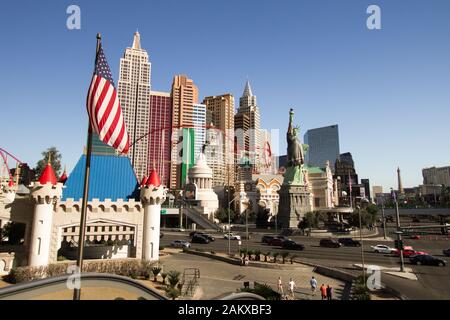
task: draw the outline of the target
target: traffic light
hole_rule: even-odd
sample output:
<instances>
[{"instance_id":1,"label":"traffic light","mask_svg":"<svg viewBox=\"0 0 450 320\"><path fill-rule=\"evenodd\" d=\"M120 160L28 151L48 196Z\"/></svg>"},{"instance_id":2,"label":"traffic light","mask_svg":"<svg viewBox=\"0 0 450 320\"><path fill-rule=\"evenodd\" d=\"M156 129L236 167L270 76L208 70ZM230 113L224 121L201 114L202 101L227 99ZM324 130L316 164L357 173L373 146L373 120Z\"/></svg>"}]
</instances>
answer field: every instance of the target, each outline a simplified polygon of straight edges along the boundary
<instances>
[{"instance_id":1,"label":"traffic light","mask_svg":"<svg viewBox=\"0 0 450 320\"><path fill-rule=\"evenodd\" d=\"M405 249L404 248L403 240L395 240L395 248L401 250Z\"/></svg>"}]
</instances>

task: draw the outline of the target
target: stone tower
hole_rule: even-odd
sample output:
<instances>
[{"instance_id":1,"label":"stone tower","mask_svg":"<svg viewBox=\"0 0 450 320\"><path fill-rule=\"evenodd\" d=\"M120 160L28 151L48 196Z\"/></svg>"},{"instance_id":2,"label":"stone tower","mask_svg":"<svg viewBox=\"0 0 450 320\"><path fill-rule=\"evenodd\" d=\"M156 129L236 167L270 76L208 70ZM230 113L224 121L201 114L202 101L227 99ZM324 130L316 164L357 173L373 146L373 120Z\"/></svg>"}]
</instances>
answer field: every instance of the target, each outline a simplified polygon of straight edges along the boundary
<instances>
[{"instance_id":1,"label":"stone tower","mask_svg":"<svg viewBox=\"0 0 450 320\"><path fill-rule=\"evenodd\" d=\"M61 199L63 184L58 182L50 163L48 163L39 180L32 185L31 196L35 203L34 213L30 245L28 265L31 266L43 266L48 265L49 261L53 218L54 205Z\"/></svg>"},{"instance_id":2,"label":"stone tower","mask_svg":"<svg viewBox=\"0 0 450 320\"><path fill-rule=\"evenodd\" d=\"M167 190L161 183L159 176L156 170L152 170L148 179L144 178L142 182L146 182L141 185L140 197L144 210L143 242L142 257L144 260L155 261L159 260L160 227L161 213L161 204L165 201Z\"/></svg>"}]
</instances>

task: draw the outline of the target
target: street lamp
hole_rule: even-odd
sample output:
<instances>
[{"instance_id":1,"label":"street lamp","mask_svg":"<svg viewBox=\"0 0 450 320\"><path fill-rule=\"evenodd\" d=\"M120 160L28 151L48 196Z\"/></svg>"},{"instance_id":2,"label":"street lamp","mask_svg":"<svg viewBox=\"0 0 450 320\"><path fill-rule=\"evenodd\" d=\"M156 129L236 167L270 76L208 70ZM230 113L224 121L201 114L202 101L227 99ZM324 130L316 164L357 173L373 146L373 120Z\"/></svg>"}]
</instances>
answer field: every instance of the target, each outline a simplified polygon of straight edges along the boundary
<instances>
[{"instance_id":1,"label":"street lamp","mask_svg":"<svg viewBox=\"0 0 450 320\"><path fill-rule=\"evenodd\" d=\"M232 203L238 198L236 195L230 202L229 200L228 207L228 233L231 233L231 213L230 215L231 207L230 209L231 203ZM231 238L229 234L228 239L228 254L231 255ZM243 195L242 192L239 194L239 199L241 200L243 199Z\"/></svg>"},{"instance_id":2,"label":"street lamp","mask_svg":"<svg viewBox=\"0 0 450 320\"><path fill-rule=\"evenodd\" d=\"M359 218L359 229L360 233L361 251L362 268L363 272L363 282L365 286L366 280L365 268L364 255L364 246L362 234L362 224L361 211L361 207L366 205L370 202L369 201L367 198L363 197L360 202L360 205L357 205L358 212Z\"/></svg>"},{"instance_id":3,"label":"street lamp","mask_svg":"<svg viewBox=\"0 0 450 320\"><path fill-rule=\"evenodd\" d=\"M382 208L381 206L382 214L383 231L384 239L388 238L387 237L386 234L386 222L385 213L384 209L385 209L384 205L385 199L384 201L384 196L382 196L382 202L381 200Z\"/></svg>"},{"instance_id":4,"label":"street lamp","mask_svg":"<svg viewBox=\"0 0 450 320\"><path fill-rule=\"evenodd\" d=\"M396 213L396 217L397 231L395 232L397 235L397 242L399 247L398 249L400 253L400 260L401 264L400 268L400 272L404 272L404 258L403 253L402 236L401 236L403 232L401 230L400 222L399 209L398 204L397 197L392 187L391 189L391 195L394 201L395 205Z\"/></svg>"}]
</instances>

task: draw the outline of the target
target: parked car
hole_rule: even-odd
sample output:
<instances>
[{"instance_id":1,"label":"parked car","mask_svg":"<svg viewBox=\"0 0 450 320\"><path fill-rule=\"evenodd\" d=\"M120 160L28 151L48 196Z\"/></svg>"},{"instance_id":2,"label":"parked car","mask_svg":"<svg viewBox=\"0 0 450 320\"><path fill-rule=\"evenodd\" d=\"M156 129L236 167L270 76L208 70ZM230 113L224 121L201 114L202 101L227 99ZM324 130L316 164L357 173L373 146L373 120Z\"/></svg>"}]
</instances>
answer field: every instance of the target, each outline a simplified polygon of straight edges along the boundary
<instances>
[{"instance_id":1,"label":"parked car","mask_svg":"<svg viewBox=\"0 0 450 320\"><path fill-rule=\"evenodd\" d=\"M337 240L339 241L338 242L345 246L349 246L356 247L362 246L361 245L360 241L355 240L351 238L341 238Z\"/></svg>"},{"instance_id":2,"label":"parked car","mask_svg":"<svg viewBox=\"0 0 450 320\"><path fill-rule=\"evenodd\" d=\"M276 236L270 235L265 235L261 238L261 242L264 243L268 244L270 240L274 238Z\"/></svg>"},{"instance_id":3,"label":"parked car","mask_svg":"<svg viewBox=\"0 0 450 320\"><path fill-rule=\"evenodd\" d=\"M412 264L419 265L429 265L440 266L444 266L446 265L446 261L442 259L430 255L424 254L426 255L417 255L410 257L410 261Z\"/></svg>"},{"instance_id":4,"label":"parked car","mask_svg":"<svg viewBox=\"0 0 450 320\"><path fill-rule=\"evenodd\" d=\"M403 251L403 256L406 257L412 257L418 255L428 255L428 253L421 251L417 251L413 249L405 248ZM400 255L400 251L397 249L395 249L393 253L394 253L394 255L398 256Z\"/></svg>"},{"instance_id":5,"label":"parked car","mask_svg":"<svg viewBox=\"0 0 450 320\"><path fill-rule=\"evenodd\" d=\"M416 240L420 240L421 238L421 236L419 235L412 235L411 234L410 239Z\"/></svg>"},{"instance_id":6,"label":"parked car","mask_svg":"<svg viewBox=\"0 0 450 320\"><path fill-rule=\"evenodd\" d=\"M386 221L387 222L394 222L394 217L392 216L387 216L385 217Z\"/></svg>"},{"instance_id":7,"label":"parked car","mask_svg":"<svg viewBox=\"0 0 450 320\"><path fill-rule=\"evenodd\" d=\"M450 256L450 249L447 249L443 250L444 257L445 256Z\"/></svg>"},{"instance_id":8,"label":"parked car","mask_svg":"<svg viewBox=\"0 0 450 320\"><path fill-rule=\"evenodd\" d=\"M182 240L174 240L171 244L172 247L185 248L190 248L191 246L191 245L188 241Z\"/></svg>"},{"instance_id":9,"label":"parked car","mask_svg":"<svg viewBox=\"0 0 450 320\"><path fill-rule=\"evenodd\" d=\"M192 237L192 241L190 242L195 243L206 244L210 243L210 240L205 237L201 235L200 235L197 234Z\"/></svg>"},{"instance_id":10,"label":"parked car","mask_svg":"<svg viewBox=\"0 0 450 320\"><path fill-rule=\"evenodd\" d=\"M302 244L294 242L296 241L291 240L287 240L282 243L282 247L285 249L292 250L296 250L303 251L305 248L306 247Z\"/></svg>"},{"instance_id":11,"label":"parked car","mask_svg":"<svg viewBox=\"0 0 450 320\"><path fill-rule=\"evenodd\" d=\"M392 248L386 245L374 245L376 246L371 246L373 252L378 253L385 253L389 254L392 253L397 249L393 248Z\"/></svg>"},{"instance_id":12,"label":"parked car","mask_svg":"<svg viewBox=\"0 0 450 320\"><path fill-rule=\"evenodd\" d=\"M320 246L322 247L337 248L341 247L341 243L333 239L321 239L320 242Z\"/></svg>"},{"instance_id":13,"label":"parked car","mask_svg":"<svg viewBox=\"0 0 450 320\"><path fill-rule=\"evenodd\" d=\"M227 233L224 235L224 239L237 240L241 240L241 237L240 236L233 233Z\"/></svg>"}]
</instances>

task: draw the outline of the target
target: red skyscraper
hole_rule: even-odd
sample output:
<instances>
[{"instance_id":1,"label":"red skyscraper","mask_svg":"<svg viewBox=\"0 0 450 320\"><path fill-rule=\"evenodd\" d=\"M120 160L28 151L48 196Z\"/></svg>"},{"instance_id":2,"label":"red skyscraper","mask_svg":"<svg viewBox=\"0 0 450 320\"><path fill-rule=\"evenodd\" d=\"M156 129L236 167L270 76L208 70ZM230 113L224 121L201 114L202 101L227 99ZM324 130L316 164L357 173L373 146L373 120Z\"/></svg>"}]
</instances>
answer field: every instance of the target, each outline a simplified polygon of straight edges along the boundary
<instances>
[{"instance_id":1,"label":"red skyscraper","mask_svg":"<svg viewBox=\"0 0 450 320\"><path fill-rule=\"evenodd\" d=\"M172 122L172 100L170 93L151 91L150 96L149 121L149 132L150 132L148 140L149 144L148 167L147 172L150 172L154 167L160 174L162 185L168 186L170 177L171 142Z\"/></svg>"}]
</instances>

